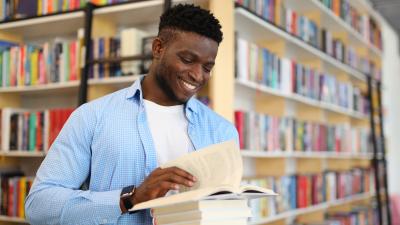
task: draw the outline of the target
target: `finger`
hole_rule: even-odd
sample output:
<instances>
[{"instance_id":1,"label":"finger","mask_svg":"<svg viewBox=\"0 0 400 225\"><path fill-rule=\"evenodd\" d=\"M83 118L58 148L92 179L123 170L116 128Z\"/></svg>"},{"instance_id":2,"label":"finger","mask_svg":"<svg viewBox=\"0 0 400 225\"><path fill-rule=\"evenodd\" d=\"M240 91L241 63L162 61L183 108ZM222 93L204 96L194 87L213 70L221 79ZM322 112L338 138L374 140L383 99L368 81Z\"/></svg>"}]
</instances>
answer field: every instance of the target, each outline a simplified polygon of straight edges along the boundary
<instances>
[{"instance_id":1,"label":"finger","mask_svg":"<svg viewBox=\"0 0 400 225\"><path fill-rule=\"evenodd\" d=\"M179 185L175 183L168 181L161 181L152 185L148 186L148 189L150 193L149 196L151 196L151 200L152 199L165 196L166 193L170 190L179 190Z\"/></svg>"},{"instance_id":2,"label":"finger","mask_svg":"<svg viewBox=\"0 0 400 225\"><path fill-rule=\"evenodd\" d=\"M177 174L172 171L168 172L170 173L166 173L158 177L157 182L167 181L172 182L176 184L183 185L188 187L192 187L194 184L195 183L191 180L181 176Z\"/></svg>"},{"instance_id":3,"label":"finger","mask_svg":"<svg viewBox=\"0 0 400 225\"><path fill-rule=\"evenodd\" d=\"M162 188L159 193L159 196L163 196L162 197L166 195L168 191L173 190L179 190L179 185L176 184L171 182L165 181L161 183ZM169 187L170 188L165 188L165 187Z\"/></svg>"},{"instance_id":4,"label":"finger","mask_svg":"<svg viewBox=\"0 0 400 225\"><path fill-rule=\"evenodd\" d=\"M159 167L157 168L151 172L149 176L156 176L163 173L163 169L162 169Z\"/></svg>"},{"instance_id":5,"label":"finger","mask_svg":"<svg viewBox=\"0 0 400 225\"><path fill-rule=\"evenodd\" d=\"M193 175L186 171L177 167L168 167L170 168L166 168L165 170L172 171L176 174L182 177L184 177L194 182L196 182L196 178Z\"/></svg>"}]
</instances>

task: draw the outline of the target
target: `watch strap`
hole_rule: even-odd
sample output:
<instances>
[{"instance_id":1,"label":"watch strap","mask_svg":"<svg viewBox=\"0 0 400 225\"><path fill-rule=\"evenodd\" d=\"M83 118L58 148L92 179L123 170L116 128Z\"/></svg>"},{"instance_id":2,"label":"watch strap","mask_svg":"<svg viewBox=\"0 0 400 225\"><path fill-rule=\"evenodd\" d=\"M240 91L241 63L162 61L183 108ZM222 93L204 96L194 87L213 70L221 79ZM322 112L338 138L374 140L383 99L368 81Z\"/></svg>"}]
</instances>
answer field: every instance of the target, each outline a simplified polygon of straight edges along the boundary
<instances>
[{"instance_id":1,"label":"watch strap","mask_svg":"<svg viewBox=\"0 0 400 225\"><path fill-rule=\"evenodd\" d=\"M128 210L132 208L133 206L131 199L134 194L135 189L135 185L131 185L131 186L124 187L121 192L121 198L124 206L126 210Z\"/></svg>"}]
</instances>

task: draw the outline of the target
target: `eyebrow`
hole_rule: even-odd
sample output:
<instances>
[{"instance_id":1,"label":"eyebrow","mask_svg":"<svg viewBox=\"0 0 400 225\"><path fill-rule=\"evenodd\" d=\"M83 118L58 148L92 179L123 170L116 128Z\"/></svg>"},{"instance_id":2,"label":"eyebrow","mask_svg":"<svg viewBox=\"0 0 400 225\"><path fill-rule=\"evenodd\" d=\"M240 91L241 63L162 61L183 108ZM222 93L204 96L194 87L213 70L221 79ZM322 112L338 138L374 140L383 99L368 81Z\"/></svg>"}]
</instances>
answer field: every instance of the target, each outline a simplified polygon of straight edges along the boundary
<instances>
[{"instance_id":1,"label":"eyebrow","mask_svg":"<svg viewBox=\"0 0 400 225\"><path fill-rule=\"evenodd\" d=\"M197 59L200 57L195 53L189 50L183 50L177 53L177 54L181 55L182 54L187 54L191 56L191 57L195 57ZM211 66L215 65L215 61L213 60L211 61L209 61L204 64L209 65Z\"/></svg>"}]
</instances>

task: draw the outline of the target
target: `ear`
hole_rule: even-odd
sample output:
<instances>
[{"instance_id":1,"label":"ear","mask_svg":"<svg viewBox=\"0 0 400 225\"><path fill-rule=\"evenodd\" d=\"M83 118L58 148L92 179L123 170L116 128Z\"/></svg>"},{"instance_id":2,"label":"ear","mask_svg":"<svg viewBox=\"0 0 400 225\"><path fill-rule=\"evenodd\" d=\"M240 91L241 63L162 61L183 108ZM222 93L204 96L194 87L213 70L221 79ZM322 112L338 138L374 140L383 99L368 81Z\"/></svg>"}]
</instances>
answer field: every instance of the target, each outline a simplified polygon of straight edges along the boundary
<instances>
[{"instance_id":1,"label":"ear","mask_svg":"<svg viewBox=\"0 0 400 225\"><path fill-rule=\"evenodd\" d=\"M152 50L153 58L156 59L160 59L165 49L165 45L163 41L159 38L161 37L158 37L154 39L152 45Z\"/></svg>"}]
</instances>

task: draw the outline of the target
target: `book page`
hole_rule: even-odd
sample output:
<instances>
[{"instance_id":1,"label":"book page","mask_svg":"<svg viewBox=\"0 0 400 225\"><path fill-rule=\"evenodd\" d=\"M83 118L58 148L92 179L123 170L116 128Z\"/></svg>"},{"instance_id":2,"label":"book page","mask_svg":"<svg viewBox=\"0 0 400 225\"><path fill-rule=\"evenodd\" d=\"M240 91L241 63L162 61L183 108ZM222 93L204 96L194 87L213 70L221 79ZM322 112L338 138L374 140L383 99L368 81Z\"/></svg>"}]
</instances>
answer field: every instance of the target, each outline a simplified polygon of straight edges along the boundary
<instances>
[{"instance_id":1,"label":"book page","mask_svg":"<svg viewBox=\"0 0 400 225\"><path fill-rule=\"evenodd\" d=\"M204 199L232 199L238 195L233 193L231 194L227 194L222 197L218 195L212 195L219 192L223 190L231 192L237 191L225 186L225 187L216 188L214 187L204 188L177 194L151 200L134 205L135 206L128 211L133 211L150 208L154 208L159 207L168 206L172 204L176 204L193 201L196 201ZM229 195L231 197L225 197Z\"/></svg>"},{"instance_id":2,"label":"book page","mask_svg":"<svg viewBox=\"0 0 400 225\"><path fill-rule=\"evenodd\" d=\"M194 190L177 194L164 197L158 198L137 204L132 208L128 211L134 211L151 208L156 208L168 206L175 205L182 203L201 200L229 200L236 199L234 200L243 199L249 199L262 197L269 196L273 196L278 195L271 190L253 186L245 188L234 188L231 186L221 186L217 187L211 187ZM258 191L255 193L239 193L244 190L244 189L249 190L253 190Z\"/></svg>"},{"instance_id":3,"label":"book page","mask_svg":"<svg viewBox=\"0 0 400 225\"><path fill-rule=\"evenodd\" d=\"M161 168L165 168L175 166L184 170L190 173L196 177L197 181L193 187L189 188L181 186L180 192L182 192L204 188L226 186L230 186L234 188L239 188L243 171L243 166L240 151L235 141L229 141L209 146L203 149L198 150L183 156L177 159L162 165Z\"/></svg>"},{"instance_id":4,"label":"book page","mask_svg":"<svg viewBox=\"0 0 400 225\"><path fill-rule=\"evenodd\" d=\"M246 198L247 199L258 198L262 196L277 196L278 194L273 191L273 190L265 188L252 185L242 185L240 188L241 196Z\"/></svg>"}]
</instances>

